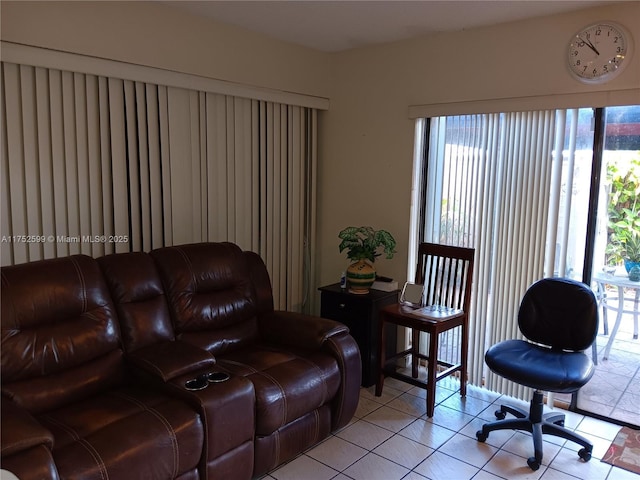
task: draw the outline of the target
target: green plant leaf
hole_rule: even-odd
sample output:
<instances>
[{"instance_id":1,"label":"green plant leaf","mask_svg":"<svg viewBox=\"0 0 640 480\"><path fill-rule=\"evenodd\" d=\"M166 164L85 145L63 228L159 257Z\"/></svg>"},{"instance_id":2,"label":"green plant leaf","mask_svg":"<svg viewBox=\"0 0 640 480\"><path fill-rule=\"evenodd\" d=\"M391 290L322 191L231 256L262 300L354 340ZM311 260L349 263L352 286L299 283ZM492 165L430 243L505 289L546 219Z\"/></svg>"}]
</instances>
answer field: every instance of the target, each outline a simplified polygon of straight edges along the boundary
<instances>
[{"instance_id":1,"label":"green plant leaf","mask_svg":"<svg viewBox=\"0 0 640 480\"><path fill-rule=\"evenodd\" d=\"M338 237L343 240L339 245L339 252L347 251L347 257L354 261L365 259L374 262L376 257L382 255L377 252L378 248L382 247L387 259L391 259L396 252L395 250L396 242L392 235L385 230L376 230L369 226L362 226L360 227L348 227L340 231Z\"/></svg>"}]
</instances>

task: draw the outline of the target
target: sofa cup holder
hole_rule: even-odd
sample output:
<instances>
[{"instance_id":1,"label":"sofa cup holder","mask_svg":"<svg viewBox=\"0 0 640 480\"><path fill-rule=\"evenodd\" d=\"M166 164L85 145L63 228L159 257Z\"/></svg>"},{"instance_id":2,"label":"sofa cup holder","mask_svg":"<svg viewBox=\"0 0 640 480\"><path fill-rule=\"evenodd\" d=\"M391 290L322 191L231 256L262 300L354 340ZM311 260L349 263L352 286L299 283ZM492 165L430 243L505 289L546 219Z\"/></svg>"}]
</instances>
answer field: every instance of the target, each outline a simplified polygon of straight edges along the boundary
<instances>
[{"instance_id":1,"label":"sofa cup holder","mask_svg":"<svg viewBox=\"0 0 640 480\"><path fill-rule=\"evenodd\" d=\"M190 391L197 391L202 390L208 387L210 383L220 383L226 381L231 377L227 373L218 371L214 372L210 372L198 375L196 378L185 381L185 388Z\"/></svg>"}]
</instances>

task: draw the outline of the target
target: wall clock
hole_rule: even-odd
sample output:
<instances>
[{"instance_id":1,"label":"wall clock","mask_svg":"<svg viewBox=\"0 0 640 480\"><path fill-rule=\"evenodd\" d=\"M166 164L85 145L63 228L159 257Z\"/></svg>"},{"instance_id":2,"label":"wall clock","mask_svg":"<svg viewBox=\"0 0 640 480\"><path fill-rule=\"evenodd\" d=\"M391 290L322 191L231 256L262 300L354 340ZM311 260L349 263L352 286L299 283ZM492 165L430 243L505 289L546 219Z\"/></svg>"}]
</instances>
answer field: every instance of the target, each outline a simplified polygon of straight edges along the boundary
<instances>
[{"instance_id":1,"label":"wall clock","mask_svg":"<svg viewBox=\"0 0 640 480\"><path fill-rule=\"evenodd\" d=\"M568 62L569 70L575 78L582 82L592 84L607 82L620 74L629 62L632 48L632 38L626 29L620 25L613 22L601 22L583 28L572 37L568 46Z\"/></svg>"}]
</instances>

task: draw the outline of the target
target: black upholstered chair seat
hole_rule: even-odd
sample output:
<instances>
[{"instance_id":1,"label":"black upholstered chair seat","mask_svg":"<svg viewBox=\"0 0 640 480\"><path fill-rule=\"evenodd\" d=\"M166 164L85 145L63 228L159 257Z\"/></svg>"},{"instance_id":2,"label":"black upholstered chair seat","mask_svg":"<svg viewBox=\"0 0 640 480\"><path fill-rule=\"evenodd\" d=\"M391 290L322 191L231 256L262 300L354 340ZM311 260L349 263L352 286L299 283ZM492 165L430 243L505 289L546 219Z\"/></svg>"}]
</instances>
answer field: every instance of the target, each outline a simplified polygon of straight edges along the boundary
<instances>
[{"instance_id":1,"label":"black upholstered chair seat","mask_svg":"<svg viewBox=\"0 0 640 480\"><path fill-rule=\"evenodd\" d=\"M588 356L581 352L554 351L547 347L541 346L522 340L507 340L491 346L485 355L485 360L490 369L501 376L525 386L545 391L550 391L560 393L572 393L587 383L594 373L595 368Z\"/></svg>"},{"instance_id":2,"label":"black upholstered chair seat","mask_svg":"<svg viewBox=\"0 0 640 480\"><path fill-rule=\"evenodd\" d=\"M545 278L530 286L523 297L518 312L518 327L528 341L517 339L505 340L490 347L485 354L485 362L492 372L511 381L534 389L528 412L515 406L502 405L495 413L497 421L484 424L476 434L478 441L484 442L493 430L522 430L531 432L534 446L534 455L527 460L529 467L536 470L541 466L543 455L543 434L548 434L570 440L583 446L577 453L584 462L590 460L593 446L589 440L564 426L564 414L554 411L544 413L544 392L571 393L576 391L590 380L594 373L595 368L590 358L582 352L595 342L598 322L596 298L589 287L581 282L564 278ZM504 418L511 413L515 418Z\"/></svg>"}]
</instances>

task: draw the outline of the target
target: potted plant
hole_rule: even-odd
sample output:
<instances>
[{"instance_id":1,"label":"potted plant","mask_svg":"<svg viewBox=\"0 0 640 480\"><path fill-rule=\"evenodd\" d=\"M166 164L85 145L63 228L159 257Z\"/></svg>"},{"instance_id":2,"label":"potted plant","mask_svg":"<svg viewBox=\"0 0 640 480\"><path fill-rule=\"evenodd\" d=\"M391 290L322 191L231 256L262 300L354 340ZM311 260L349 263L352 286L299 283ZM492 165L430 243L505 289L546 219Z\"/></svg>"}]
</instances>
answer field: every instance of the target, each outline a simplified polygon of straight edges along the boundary
<instances>
[{"instance_id":1,"label":"potted plant","mask_svg":"<svg viewBox=\"0 0 640 480\"><path fill-rule=\"evenodd\" d=\"M342 230L338 236L342 240L339 246L340 252L347 251L347 258L353 262L347 269L346 275L349 288L352 293L362 294L367 293L376 277L376 272L373 264L376 258L382 254L378 251L381 247L386 259L391 259L395 253L396 240L387 230L375 230L369 226L349 227Z\"/></svg>"},{"instance_id":2,"label":"potted plant","mask_svg":"<svg viewBox=\"0 0 640 480\"><path fill-rule=\"evenodd\" d=\"M625 241L622 246L622 254L625 266L626 271L629 273L634 266L640 267L640 234L633 232Z\"/></svg>"}]
</instances>

